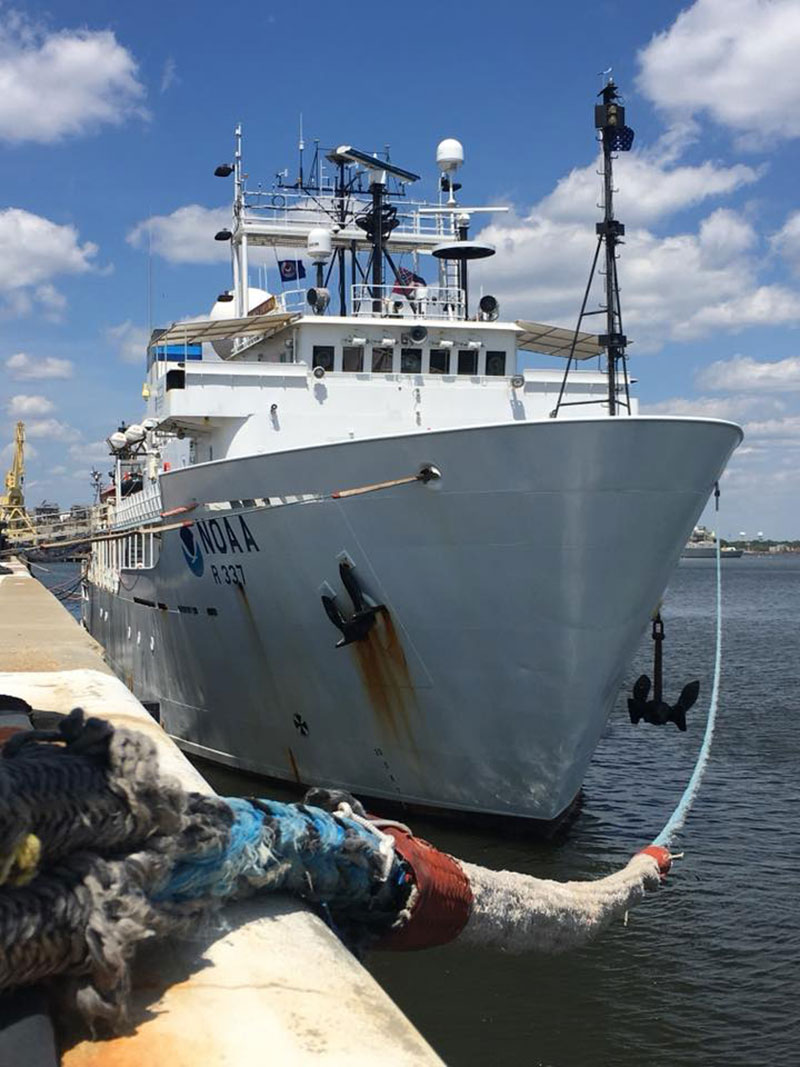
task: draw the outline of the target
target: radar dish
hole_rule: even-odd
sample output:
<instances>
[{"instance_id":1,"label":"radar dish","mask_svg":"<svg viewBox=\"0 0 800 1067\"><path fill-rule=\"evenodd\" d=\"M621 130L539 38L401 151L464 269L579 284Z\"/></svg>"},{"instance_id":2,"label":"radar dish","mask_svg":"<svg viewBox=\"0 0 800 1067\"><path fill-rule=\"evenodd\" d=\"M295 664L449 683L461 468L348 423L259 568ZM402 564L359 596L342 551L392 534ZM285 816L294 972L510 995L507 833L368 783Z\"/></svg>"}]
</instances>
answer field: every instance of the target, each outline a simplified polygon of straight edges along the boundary
<instances>
[{"instance_id":1,"label":"radar dish","mask_svg":"<svg viewBox=\"0 0 800 1067\"><path fill-rule=\"evenodd\" d=\"M466 261L487 258L495 254L494 246L475 241L454 241L441 244L432 249L432 255L437 258L447 260L461 260Z\"/></svg>"}]
</instances>

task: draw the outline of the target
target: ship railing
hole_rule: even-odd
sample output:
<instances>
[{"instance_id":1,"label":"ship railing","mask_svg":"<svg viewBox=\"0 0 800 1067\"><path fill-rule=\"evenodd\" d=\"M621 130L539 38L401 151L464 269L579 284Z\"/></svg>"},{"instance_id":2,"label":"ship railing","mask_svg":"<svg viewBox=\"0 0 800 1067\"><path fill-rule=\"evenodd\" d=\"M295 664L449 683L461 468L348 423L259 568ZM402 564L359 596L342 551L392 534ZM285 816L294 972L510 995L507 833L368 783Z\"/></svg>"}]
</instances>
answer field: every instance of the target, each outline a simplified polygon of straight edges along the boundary
<instances>
[{"instance_id":1,"label":"ship railing","mask_svg":"<svg viewBox=\"0 0 800 1067\"><path fill-rule=\"evenodd\" d=\"M308 311L307 295L308 293L308 288L296 288L294 289L284 290L277 295L278 302L281 308L284 312L298 314Z\"/></svg>"},{"instance_id":2,"label":"ship railing","mask_svg":"<svg viewBox=\"0 0 800 1067\"><path fill-rule=\"evenodd\" d=\"M463 320L465 316L464 290L456 287L414 286L400 286L396 283L392 285L375 286L366 284L351 285L351 306L353 315L363 317L383 317L401 319L426 319Z\"/></svg>"},{"instance_id":3,"label":"ship railing","mask_svg":"<svg viewBox=\"0 0 800 1067\"><path fill-rule=\"evenodd\" d=\"M160 487L157 481L146 483L141 491L123 498L116 507L113 514L113 525L118 528L160 519L161 505Z\"/></svg>"},{"instance_id":4,"label":"ship railing","mask_svg":"<svg viewBox=\"0 0 800 1067\"><path fill-rule=\"evenodd\" d=\"M285 190L269 191L247 191L246 196L244 222L277 224L290 230L296 228L304 233L312 226L339 227L342 214L342 199L335 195L322 195L312 198L304 193L295 193ZM415 208L432 205L414 202L396 203L398 226L392 231L396 235L405 235L439 237L449 236L450 228L440 215L420 214ZM364 198L356 200L350 195L345 197L344 212L352 221L353 208L358 213L369 210L370 202L365 193Z\"/></svg>"}]
</instances>

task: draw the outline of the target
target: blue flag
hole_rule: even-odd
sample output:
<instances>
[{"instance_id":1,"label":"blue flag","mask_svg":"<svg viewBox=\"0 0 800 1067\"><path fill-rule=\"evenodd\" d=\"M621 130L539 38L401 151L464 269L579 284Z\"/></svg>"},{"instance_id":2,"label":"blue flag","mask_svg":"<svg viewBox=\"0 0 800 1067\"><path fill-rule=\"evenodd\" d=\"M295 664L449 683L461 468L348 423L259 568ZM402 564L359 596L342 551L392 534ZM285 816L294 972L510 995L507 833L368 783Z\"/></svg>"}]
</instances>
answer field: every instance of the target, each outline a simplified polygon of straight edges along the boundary
<instances>
[{"instance_id":1,"label":"blue flag","mask_svg":"<svg viewBox=\"0 0 800 1067\"><path fill-rule=\"evenodd\" d=\"M279 260L278 265L281 282L300 280L306 278L306 272L302 260Z\"/></svg>"}]
</instances>

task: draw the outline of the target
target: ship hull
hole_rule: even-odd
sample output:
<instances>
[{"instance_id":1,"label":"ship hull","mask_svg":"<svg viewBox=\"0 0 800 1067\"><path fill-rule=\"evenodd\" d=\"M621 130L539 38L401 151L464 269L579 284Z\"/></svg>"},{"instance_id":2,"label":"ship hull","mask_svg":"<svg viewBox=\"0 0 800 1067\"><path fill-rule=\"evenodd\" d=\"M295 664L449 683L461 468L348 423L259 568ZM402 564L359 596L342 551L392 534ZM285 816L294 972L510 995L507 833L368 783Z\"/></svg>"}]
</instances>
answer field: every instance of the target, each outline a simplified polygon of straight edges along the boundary
<instances>
[{"instance_id":1,"label":"ship hull","mask_svg":"<svg viewBox=\"0 0 800 1067\"><path fill-rule=\"evenodd\" d=\"M259 774L430 807L548 820L558 817L575 797L619 690L627 664L696 521L741 432L733 424L700 420L630 418L511 424L343 443L204 464L161 476L165 510L200 502L233 502L233 507L195 522L191 537L166 532L155 568L123 571L116 590L89 582L84 607L87 627L106 648L111 664L143 700L154 703L167 730L191 752ZM333 595L345 615L353 611L338 570L346 559L371 602L382 606L367 637L346 646L322 607L321 594ZM333 500L330 490L372 484L415 472L434 463L442 478ZM254 509L249 499L323 493L325 498Z\"/></svg>"}]
</instances>

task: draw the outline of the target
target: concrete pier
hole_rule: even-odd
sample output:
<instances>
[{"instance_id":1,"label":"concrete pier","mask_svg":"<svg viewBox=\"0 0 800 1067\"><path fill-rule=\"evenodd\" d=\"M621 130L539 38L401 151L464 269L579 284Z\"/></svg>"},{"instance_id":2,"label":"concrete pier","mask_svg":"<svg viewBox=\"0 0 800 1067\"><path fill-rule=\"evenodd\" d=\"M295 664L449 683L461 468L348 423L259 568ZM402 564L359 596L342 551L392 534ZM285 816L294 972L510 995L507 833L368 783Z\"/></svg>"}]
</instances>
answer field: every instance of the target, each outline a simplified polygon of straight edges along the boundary
<instances>
[{"instance_id":1,"label":"concrete pier","mask_svg":"<svg viewBox=\"0 0 800 1067\"><path fill-rule=\"evenodd\" d=\"M266 896L226 907L219 927L194 941L174 940L147 948L136 962L131 1032L111 1040L77 1043L63 1053L62 1067L132 1067L169 1062L170 1067L244 1067L258 1063L360 1067L441 1064L440 1059L378 985L318 917L293 898ZM20 562L5 563L11 573L0 575L0 693L18 696L36 708L66 713L76 706L116 724L146 732L158 742L161 766L193 791L213 792L204 779L103 661L101 648Z\"/></svg>"}]
</instances>

